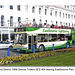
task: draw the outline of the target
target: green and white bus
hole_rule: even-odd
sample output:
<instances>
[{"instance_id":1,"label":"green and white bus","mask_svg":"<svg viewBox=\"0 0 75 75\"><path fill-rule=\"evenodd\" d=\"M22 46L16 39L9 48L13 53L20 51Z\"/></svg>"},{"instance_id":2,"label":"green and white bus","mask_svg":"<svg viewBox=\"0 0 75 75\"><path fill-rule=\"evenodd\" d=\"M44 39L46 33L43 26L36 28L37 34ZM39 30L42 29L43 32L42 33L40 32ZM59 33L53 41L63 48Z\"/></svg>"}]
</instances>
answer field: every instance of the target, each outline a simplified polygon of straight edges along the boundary
<instances>
[{"instance_id":1,"label":"green and white bus","mask_svg":"<svg viewBox=\"0 0 75 75\"><path fill-rule=\"evenodd\" d=\"M15 35L14 44L14 49L18 49L22 51L24 50L28 52L33 50L33 45L35 45L35 50L39 51L43 51L48 49L52 49L53 43L54 45L54 47L55 49L59 47L59 48L64 47L66 47L66 44L67 42L69 47L75 43L75 29L64 29L50 28L44 28L30 27L16 27L14 30Z\"/></svg>"}]
</instances>

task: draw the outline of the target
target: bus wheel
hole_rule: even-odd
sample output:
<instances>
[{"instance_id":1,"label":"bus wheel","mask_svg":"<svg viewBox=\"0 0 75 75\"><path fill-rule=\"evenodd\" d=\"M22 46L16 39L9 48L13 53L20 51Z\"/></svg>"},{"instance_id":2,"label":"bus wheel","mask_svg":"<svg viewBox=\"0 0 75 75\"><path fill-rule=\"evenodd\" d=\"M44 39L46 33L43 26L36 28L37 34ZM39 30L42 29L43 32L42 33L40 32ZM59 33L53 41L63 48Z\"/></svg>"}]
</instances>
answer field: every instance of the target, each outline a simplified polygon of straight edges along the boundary
<instances>
[{"instance_id":1,"label":"bus wheel","mask_svg":"<svg viewBox=\"0 0 75 75\"><path fill-rule=\"evenodd\" d=\"M42 52L43 52L45 48L44 49L44 45L40 45L39 47L39 51Z\"/></svg>"}]
</instances>

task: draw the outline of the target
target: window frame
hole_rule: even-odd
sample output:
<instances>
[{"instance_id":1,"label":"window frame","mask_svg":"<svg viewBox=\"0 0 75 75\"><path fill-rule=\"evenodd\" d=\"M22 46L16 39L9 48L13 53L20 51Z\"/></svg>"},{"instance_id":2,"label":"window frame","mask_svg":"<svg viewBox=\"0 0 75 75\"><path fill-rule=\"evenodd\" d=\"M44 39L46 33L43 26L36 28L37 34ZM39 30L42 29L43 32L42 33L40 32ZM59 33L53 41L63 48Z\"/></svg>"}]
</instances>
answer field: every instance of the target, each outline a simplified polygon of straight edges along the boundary
<instances>
[{"instance_id":1,"label":"window frame","mask_svg":"<svg viewBox=\"0 0 75 75\"><path fill-rule=\"evenodd\" d=\"M10 10L13 10L13 5L10 5Z\"/></svg>"},{"instance_id":2,"label":"window frame","mask_svg":"<svg viewBox=\"0 0 75 75\"><path fill-rule=\"evenodd\" d=\"M21 9L21 5L17 5L17 10L20 11Z\"/></svg>"}]
</instances>

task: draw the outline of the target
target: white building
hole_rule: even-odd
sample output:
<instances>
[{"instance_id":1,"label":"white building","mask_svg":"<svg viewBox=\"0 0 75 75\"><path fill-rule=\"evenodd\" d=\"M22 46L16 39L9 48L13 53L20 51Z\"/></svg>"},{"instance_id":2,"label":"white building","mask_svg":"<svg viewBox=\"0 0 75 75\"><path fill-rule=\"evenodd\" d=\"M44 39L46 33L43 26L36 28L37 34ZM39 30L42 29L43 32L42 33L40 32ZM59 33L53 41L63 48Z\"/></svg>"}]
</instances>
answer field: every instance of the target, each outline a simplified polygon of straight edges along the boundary
<instances>
[{"instance_id":1,"label":"white building","mask_svg":"<svg viewBox=\"0 0 75 75\"><path fill-rule=\"evenodd\" d=\"M28 23L32 22L30 23L34 23L36 22L37 24L42 23L43 25L46 24L51 24L49 25L53 24L57 24L59 26L64 25L72 27L75 27L75 7L72 5L0 5L0 41L4 41L9 38L10 41L13 40L14 36L14 27L17 27L20 23L24 24Z\"/></svg>"}]
</instances>

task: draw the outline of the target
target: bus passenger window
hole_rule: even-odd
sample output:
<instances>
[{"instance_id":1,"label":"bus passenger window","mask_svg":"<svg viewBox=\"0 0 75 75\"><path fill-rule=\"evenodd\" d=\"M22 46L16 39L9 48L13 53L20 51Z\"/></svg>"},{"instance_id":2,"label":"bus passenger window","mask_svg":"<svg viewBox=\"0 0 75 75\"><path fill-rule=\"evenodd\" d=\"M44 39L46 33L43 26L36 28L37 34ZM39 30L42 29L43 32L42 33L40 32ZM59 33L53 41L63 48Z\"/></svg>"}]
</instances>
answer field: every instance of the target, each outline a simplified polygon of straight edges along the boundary
<instances>
[{"instance_id":1,"label":"bus passenger window","mask_svg":"<svg viewBox=\"0 0 75 75\"><path fill-rule=\"evenodd\" d=\"M65 36L67 39L68 40L72 40L71 34L65 34Z\"/></svg>"},{"instance_id":2,"label":"bus passenger window","mask_svg":"<svg viewBox=\"0 0 75 75\"><path fill-rule=\"evenodd\" d=\"M65 40L65 35L63 34L58 34L58 40L63 41Z\"/></svg>"},{"instance_id":3,"label":"bus passenger window","mask_svg":"<svg viewBox=\"0 0 75 75\"><path fill-rule=\"evenodd\" d=\"M52 41L57 41L57 34L49 34L49 42Z\"/></svg>"},{"instance_id":4,"label":"bus passenger window","mask_svg":"<svg viewBox=\"0 0 75 75\"><path fill-rule=\"evenodd\" d=\"M38 42L48 42L48 35L46 34L38 34Z\"/></svg>"}]
</instances>

